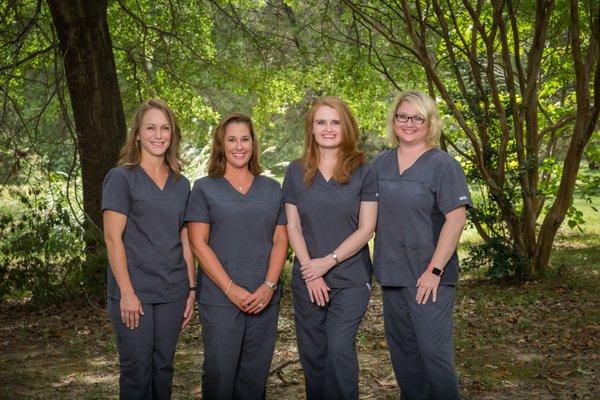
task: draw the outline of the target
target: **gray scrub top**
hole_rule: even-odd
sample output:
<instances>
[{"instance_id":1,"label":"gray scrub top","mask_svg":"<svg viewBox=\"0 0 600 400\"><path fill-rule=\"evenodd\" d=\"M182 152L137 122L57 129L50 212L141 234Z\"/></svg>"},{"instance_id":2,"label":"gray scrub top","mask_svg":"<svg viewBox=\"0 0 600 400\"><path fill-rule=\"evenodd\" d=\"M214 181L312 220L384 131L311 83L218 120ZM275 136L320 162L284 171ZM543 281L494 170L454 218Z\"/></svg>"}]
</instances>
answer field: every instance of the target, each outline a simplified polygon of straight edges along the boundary
<instances>
[{"instance_id":1,"label":"gray scrub top","mask_svg":"<svg viewBox=\"0 0 600 400\"><path fill-rule=\"evenodd\" d=\"M373 167L367 163L360 165L351 175L348 184L340 184L333 177L327 182L318 169L313 182L308 188L303 181L303 164L297 160L289 164L283 183L284 201L297 207L301 222L302 232L310 258L317 258L324 257L331 253L349 236L358 228L360 204L364 201L377 201L377 179ZM366 243L363 248L353 255L328 271L323 277L330 288L343 288L363 285L370 282L372 267L368 246ZM295 257L294 268L297 274L300 267L299 261Z\"/></svg>"},{"instance_id":2,"label":"gray scrub top","mask_svg":"<svg viewBox=\"0 0 600 400\"><path fill-rule=\"evenodd\" d=\"M181 175L176 181L175 176L171 171L162 191L140 166L130 167L119 166L110 170L104 179L102 191L102 210L111 210L127 216L126 226L123 235L123 242L125 247L128 273L136 295L142 303L162 303L176 301L186 298L189 291L189 282L186 263L183 254L180 233L183 226L186 204L190 189L189 181ZM108 297L116 300L120 300L120 291L113 274L109 266L108 271Z\"/></svg>"},{"instance_id":3,"label":"gray scrub top","mask_svg":"<svg viewBox=\"0 0 600 400\"><path fill-rule=\"evenodd\" d=\"M417 280L427 267L434 252L442 226L445 222L445 214L463 205L471 206L467 183L461 165L447 153L439 149L431 149L419 157L412 166L400 174L397 159L397 148L382 152L371 162L377 171L379 188L379 204L374 255L374 269L377 280L384 286L414 286ZM445 267L440 284L455 285L458 279L458 259L456 250Z\"/></svg>"},{"instance_id":4,"label":"gray scrub top","mask_svg":"<svg viewBox=\"0 0 600 400\"><path fill-rule=\"evenodd\" d=\"M185 216L185 222L198 222L210 224L210 229L208 245L215 253L223 267L234 282L252 293L264 282L267 273L276 225L285 225L287 222L283 206L283 197L279 183L271 178L259 175L254 178L246 195L239 192L223 177L219 178L203 177L195 182L189 199ZM202 272L199 277L199 303L204 304L235 307L216 284ZM279 301L281 290L279 286L271 301L275 303Z\"/></svg>"}]
</instances>

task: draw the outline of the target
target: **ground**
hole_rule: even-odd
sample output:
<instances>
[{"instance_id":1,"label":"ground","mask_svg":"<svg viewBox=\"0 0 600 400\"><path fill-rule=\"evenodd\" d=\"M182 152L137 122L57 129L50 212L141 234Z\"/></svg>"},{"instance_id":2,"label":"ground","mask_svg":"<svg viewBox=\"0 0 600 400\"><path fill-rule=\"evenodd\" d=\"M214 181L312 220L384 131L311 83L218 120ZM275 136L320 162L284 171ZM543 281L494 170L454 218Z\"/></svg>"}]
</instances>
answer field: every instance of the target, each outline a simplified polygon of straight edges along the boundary
<instances>
[{"instance_id":1,"label":"ground","mask_svg":"<svg viewBox=\"0 0 600 400\"><path fill-rule=\"evenodd\" d=\"M461 280L456 303L455 320L456 359L463 399L600 399L600 290L599 277L596 271L583 272L566 269L558 276L542 281L509 286L476 279ZM80 302L41 309L31 309L26 306L2 305L0 312L0 399L93 399L116 398L118 393L118 367L115 344L106 311L83 298ZM398 390L389 359L383 332L381 294L376 286L357 340L360 368L361 399L398 399ZM298 362L289 292L284 296L279 324L279 333L272 368L278 370L269 377L268 398L303 399L303 376ZM177 350L173 399L199 398L202 360L201 328L196 320L183 334Z\"/></svg>"}]
</instances>

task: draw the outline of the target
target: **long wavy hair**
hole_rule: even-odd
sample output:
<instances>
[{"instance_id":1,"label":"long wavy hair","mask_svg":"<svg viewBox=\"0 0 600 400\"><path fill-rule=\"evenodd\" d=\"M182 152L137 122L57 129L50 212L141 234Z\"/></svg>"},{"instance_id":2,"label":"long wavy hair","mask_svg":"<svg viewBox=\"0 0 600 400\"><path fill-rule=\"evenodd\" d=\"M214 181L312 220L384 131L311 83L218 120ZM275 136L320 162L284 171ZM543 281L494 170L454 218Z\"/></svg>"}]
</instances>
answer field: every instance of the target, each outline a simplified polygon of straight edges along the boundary
<instances>
[{"instance_id":1,"label":"long wavy hair","mask_svg":"<svg viewBox=\"0 0 600 400\"><path fill-rule=\"evenodd\" d=\"M365 162L365 154L357 148L357 143L359 136L359 132L358 125L352 113L346 103L339 98L331 96L327 96L315 100L305 117L305 129L304 152L301 158L304 170L304 183L308 186L313 182L317 172L320 159L319 147L314 137L313 130L314 117L317 110L323 106L327 106L337 110L340 115L341 123L342 140L339 148L337 165L334 170L333 177L336 181L342 184L348 183L351 175L359 166Z\"/></svg>"},{"instance_id":2,"label":"long wavy hair","mask_svg":"<svg viewBox=\"0 0 600 400\"><path fill-rule=\"evenodd\" d=\"M387 129L388 137L393 146L399 146L399 140L395 132L395 116L400 105L405 102L414 106L425 119L429 127L425 141L428 148L438 148L443 124L441 120L436 102L428 95L420 91L414 90L402 91L396 98L392 106L389 110L387 121Z\"/></svg>"},{"instance_id":3,"label":"long wavy hair","mask_svg":"<svg viewBox=\"0 0 600 400\"><path fill-rule=\"evenodd\" d=\"M180 177L184 162L181 157L180 152L181 132L179 124L173 112L164 101L157 99L151 99L142 103L137 109L135 113L125 142L120 151L118 165L132 168L140 164L141 160L141 145L138 139L139 133L144 116L147 111L153 109L157 109L163 112L168 119L171 129L171 133L170 144L164 156L164 161L167 166L174 174L176 179Z\"/></svg>"},{"instance_id":4,"label":"long wavy hair","mask_svg":"<svg viewBox=\"0 0 600 400\"><path fill-rule=\"evenodd\" d=\"M208 175L214 178L221 178L225 173L227 161L224 148L225 134L228 125L232 123L243 123L248 126L252 140L252 153L248 165L249 171L255 176L259 175L262 171L259 161L259 151L258 142L252 122L250 117L240 113L232 113L222 119L213 131L211 152L208 163Z\"/></svg>"}]
</instances>

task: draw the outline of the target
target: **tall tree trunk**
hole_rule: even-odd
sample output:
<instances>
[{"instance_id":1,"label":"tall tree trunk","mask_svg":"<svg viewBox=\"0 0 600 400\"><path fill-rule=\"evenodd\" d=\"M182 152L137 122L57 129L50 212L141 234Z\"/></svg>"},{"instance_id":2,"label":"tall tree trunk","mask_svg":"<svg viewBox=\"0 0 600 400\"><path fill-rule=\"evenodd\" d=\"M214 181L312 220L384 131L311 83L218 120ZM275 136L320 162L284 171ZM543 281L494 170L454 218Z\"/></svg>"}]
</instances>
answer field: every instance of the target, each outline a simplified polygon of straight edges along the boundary
<instances>
[{"instance_id":1,"label":"tall tree trunk","mask_svg":"<svg viewBox=\"0 0 600 400\"><path fill-rule=\"evenodd\" d=\"M105 175L117 160L119 148L123 142L126 128L107 19L107 0L47 0L59 40L75 123L83 184L83 203L86 220L85 224L87 253L90 258L101 248L101 186ZM96 268L92 273L95 277L85 276L93 281L103 274L103 268Z\"/></svg>"}]
</instances>

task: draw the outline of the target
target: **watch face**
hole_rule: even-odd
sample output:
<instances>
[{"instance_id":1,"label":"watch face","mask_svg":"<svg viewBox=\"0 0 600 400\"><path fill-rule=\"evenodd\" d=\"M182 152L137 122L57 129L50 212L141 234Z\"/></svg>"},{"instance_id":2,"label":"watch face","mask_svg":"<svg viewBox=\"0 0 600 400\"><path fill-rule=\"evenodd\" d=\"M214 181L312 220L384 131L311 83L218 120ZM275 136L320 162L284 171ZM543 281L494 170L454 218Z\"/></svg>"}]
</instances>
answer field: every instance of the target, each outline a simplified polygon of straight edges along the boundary
<instances>
[{"instance_id":1,"label":"watch face","mask_svg":"<svg viewBox=\"0 0 600 400\"><path fill-rule=\"evenodd\" d=\"M438 276L441 276L443 271L440 269L436 267L435 267L432 269L432 273Z\"/></svg>"}]
</instances>

